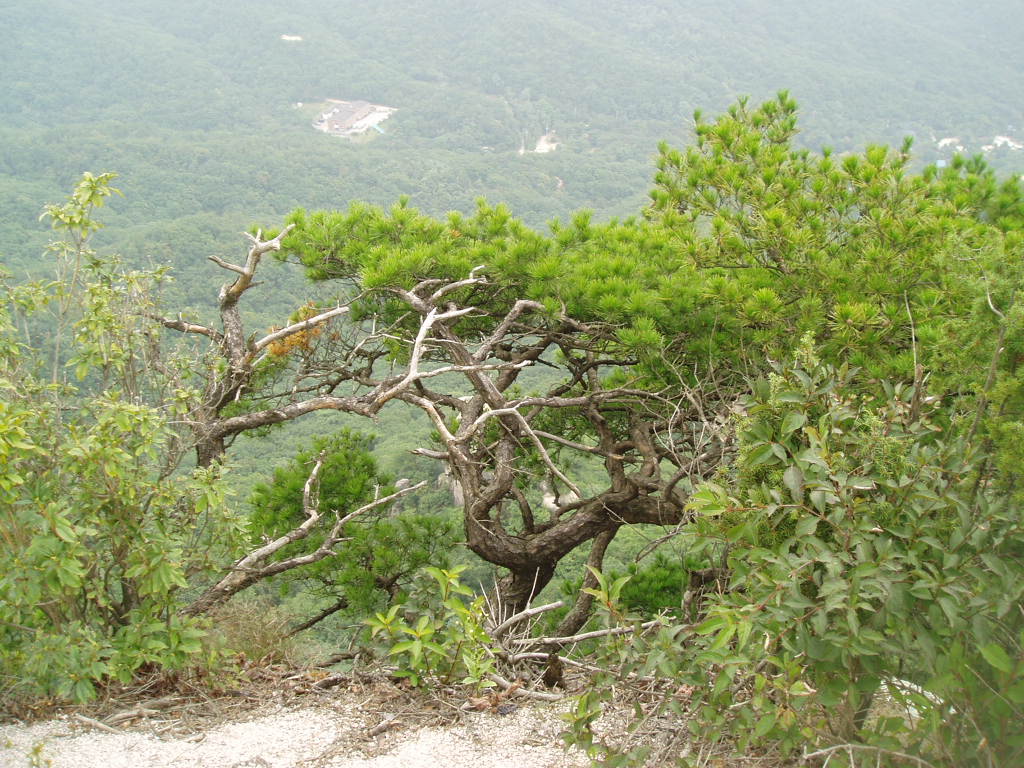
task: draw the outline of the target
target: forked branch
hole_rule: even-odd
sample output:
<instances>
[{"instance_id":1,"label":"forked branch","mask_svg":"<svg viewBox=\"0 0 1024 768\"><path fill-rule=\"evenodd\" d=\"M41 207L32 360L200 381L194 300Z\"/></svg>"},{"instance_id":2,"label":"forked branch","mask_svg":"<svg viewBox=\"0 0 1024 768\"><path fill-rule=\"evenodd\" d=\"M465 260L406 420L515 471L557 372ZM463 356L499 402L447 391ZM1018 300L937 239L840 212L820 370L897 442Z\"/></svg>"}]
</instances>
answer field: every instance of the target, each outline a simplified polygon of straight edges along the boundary
<instances>
[{"instance_id":1,"label":"forked branch","mask_svg":"<svg viewBox=\"0 0 1024 768\"><path fill-rule=\"evenodd\" d=\"M376 499L338 518L316 550L277 561L267 562L271 557L288 545L307 537L323 517L318 496L318 479L325 457L323 451L319 456L304 485L303 495L304 521L293 529L240 558L217 583L208 588L202 595L182 610L184 615L197 615L206 613L239 592L268 577L322 560L337 553L334 547L345 540L342 535L345 524L357 517L392 502L425 486L426 480Z\"/></svg>"}]
</instances>

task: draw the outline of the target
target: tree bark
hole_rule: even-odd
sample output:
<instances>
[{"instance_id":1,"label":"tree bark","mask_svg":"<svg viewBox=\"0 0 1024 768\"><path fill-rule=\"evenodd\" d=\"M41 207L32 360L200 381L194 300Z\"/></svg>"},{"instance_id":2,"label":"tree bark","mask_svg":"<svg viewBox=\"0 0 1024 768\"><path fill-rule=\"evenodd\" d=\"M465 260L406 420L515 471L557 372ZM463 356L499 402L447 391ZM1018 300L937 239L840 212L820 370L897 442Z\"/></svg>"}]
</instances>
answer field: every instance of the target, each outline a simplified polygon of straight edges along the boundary
<instances>
[{"instance_id":1,"label":"tree bark","mask_svg":"<svg viewBox=\"0 0 1024 768\"><path fill-rule=\"evenodd\" d=\"M543 562L532 568L513 570L505 577L499 580L497 586L497 600L500 610L500 620L503 621L513 615L526 609L531 600L550 582L555 572L557 561L553 562Z\"/></svg>"},{"instance_id":2,"label":"tree bark","mask_svg":"<svg viewBox=\"0 0 1024 768\"><path fill-rule=\"evenodd\" d=\"M582 587L572 608L559 624L555 631L556 635L574 635L583 627L590 615L594 599L593 595L583 590L597 587L598 581L591 568L598 571L602 569L604 557L608 547L618 531L618 526L595 537L588 560Z\"/></svg>"}]
</instances>

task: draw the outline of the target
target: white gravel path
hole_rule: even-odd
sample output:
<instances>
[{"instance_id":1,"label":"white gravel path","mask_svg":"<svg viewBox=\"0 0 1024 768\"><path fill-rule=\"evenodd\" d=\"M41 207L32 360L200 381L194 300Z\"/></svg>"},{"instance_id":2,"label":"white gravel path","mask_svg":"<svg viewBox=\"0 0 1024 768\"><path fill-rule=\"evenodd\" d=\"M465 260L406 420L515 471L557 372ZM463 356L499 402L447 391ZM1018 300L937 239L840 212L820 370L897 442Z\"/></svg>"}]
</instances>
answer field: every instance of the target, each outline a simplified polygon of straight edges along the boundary
<instances>
[{"instance_id":1,"label":"white gravel path","mask_svg":"<svg viewBox=\"0 0 1024 768\"><path fill-rule=\"evenodd\" d=\"M491 712L470 714L451 727L416 729L397 716L394 726L377 735L369 735L374 726L389 720L389 713L362 711L357 705L340 704L271 709L250 714L238 721L219 725L192 736L162 738L146 728L146 724L117 733L101 731L67 716L29 726L0 725L0 767L50 766L54 768L530 768L584 768L590 764L580 752L566 752L558 736L563 727L557 708L525 705L506 717ZM35 763L30 756L37 746Z\"/></svg>"}]
</instances>

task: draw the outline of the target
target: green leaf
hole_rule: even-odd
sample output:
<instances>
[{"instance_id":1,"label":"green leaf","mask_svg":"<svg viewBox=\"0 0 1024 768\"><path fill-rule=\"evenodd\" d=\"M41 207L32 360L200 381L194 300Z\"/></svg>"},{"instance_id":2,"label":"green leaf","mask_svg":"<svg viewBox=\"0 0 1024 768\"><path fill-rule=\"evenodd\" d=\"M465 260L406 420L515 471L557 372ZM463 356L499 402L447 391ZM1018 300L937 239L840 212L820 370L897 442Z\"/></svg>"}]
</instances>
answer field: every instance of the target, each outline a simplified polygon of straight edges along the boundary
<instances>
[{"instance_id":1,"label":"green leaf","mask_svg":"<svg viewBox=\"0 0 1024 768\"><path fill-rule=\"evenodd\" d=\"M714 651L720 650L726 647L735 634L736 630L736 626L730 623L729 622L716 636L707 650Z\"/></svg>"},{"instance_id":2,"label":"green leaf","mask_svg":"<svg viewBox=\"0 0 1024 768\"><path fill-rule=\"evenodd\" d=\"M789 490L794 501L798 503L802 501L803 497L804 475L800 467L795 464L791 464L784 473L783 478L783 483Z\"/></svg>"},{"instance_id":3,"label":"green leaf","mask_svg":"<svg viewBox=\"0 0 1024 768\"><path fill-rule=\"evenodd\" d=\"M728 498L721 487L713 483L708 482L701 485L695 493L691 495L687 508L707 516L715 516L723 513L728 502Z\"/></svg>"},{"instance_id":4,"label":"green leaf","mask_svg":"<svg viewBox=\"0 0 1024 768\"><path fill-rule=\"evenodd\" d=\"M114 412L114 418L115 422L120 429L125 432L130 432L132 426L129 414L121 410Z\"/></svg>"},{"instance_id":5,"label":"green leaf","mask_svg":"<svg viewBox=\"0 0 1024 768\"><path fill-rule=\"evenodd\" d=\"M754 449L747 457L747 462L749 467L755 467L760 465L769 461L774 461L776 457L774 451L774 444L770 443L766 443Z\"/></svg>"},{"instance_id":6,"label":"green leaf","mask_svg":"<svg viewBox=\"0 0 1024 768\"><path fill-rule=\"evenodd\" d=\"M956 604L954 600L945 596L939 596L936 601L942 609L951 624L958 624L958 612L956 608Z\"/></svg>"},{"instance_id":7,"label":"green leaf","mask_svg":"<svg viewBox=\"0 0 1024 768\"><path fill-rule=\"evenodd\" d=\"M95 689L91 681L82 679L75 683L73 691L73 698L79 702L85 702L91 700L95 695Z\"/></svg>"},{"instance_id":8,"label":"green leaf","mask_svg":"<svg viewBox=\"0 0 1024 768\"><path fill-rule=\"evenodd\" d=\"M442 657L446 657L447 655L444 648L440 645L436 643L429 641L424 641L422 645L425 649L429 650L438 656Z\"/></svg>"},{"instance_id":9,"label":"green leaf","mask_svg":"<svg viewBox=\"0 0 1024 768\"><path fill-rule=\"evenodd\" d=\"M54 531L60 539L68 543L74 543L78 538L75 530L64 517L58 515L53 518Z\"/></svg>"},{"instance_id":10,"label":"green leaf","mask_svg":"<svg viewBox=\"0 0 1024 768\"><path fill-rule=\"evenodd\" d=\"M807 415L801 412L791 412L786 414L782 424L781 431L782 436L784 437L799 429L805 425L807 421Z\"/></svg>"},{"instance_id":11,"label":"green leaf","mask_svg":"<svg viewBox=\"0 0 1024 768\"><path fill-rule=\"evenodd\" d=\"M1017 704L1024 704L1024 680L1020 680L1006 690L1005 695L1011 701Z\"/></svg>"},{"instance_id":12,"label":"green leaf","mask_svg":"<svg viewBox=\"0 0 1024 768\"><path fill-rule=\"evenodd\" d=\"M765 736L775 727L777 716L774 712L769 712L761 717L755 726L754 731L755 737L762 738Z\"/></svg>"},{"instance_id":13,"label":"green leaf","mask_svg":"<svg viewBox=\"0 0 1024 768\"><path fill-rule=\"evenodd\" d=\"M827 496L825 491L818 489L810 491L810 499L812 504L819 513L825 513L827 501Z\"/></svg>"},{"instance_id":14,"label":"green leaf","mask_svg":"<svg viewBox=\"0 0 1024 768\"><path fill-rule=\"evenodd\" d=\"M814 690L805 682L801 680L797 680L789 687L789 694L795 696L806 696L814 693Z\"/></svg>"},{"instance_id":15,"label":"green leaf","mask_svg":"<svg viewBox=\"0 0 1024 768\"><path fill-rule=\"evenodd\" d=\"M1008 674L1012 673L1014 665L1008 654L1003 647L995 643L990 643L980 647L979 649L983 657L992 667Z\"/></svg>"},{"instance_id":16,"label":"green leaf","mask_svg":"<svg viewBox=\"0 0 1024 768\"><path fill-rule=\"evenodd\" d=\"M716 615L709 618L696 627L694 631L700 635L707 635L717 631L727 625L726 618L720 615Z\"/></svg>"},{"instance_id":17,"label":"green leaf","mask_svg":"<svg viewBox=\"0 0 1024 768\"><path fill-rule=\"evenodd\" d=\"M819 519L811 514L800 519L795 527L794 536L797 538L803 538L814 534L818 525Z\"/></svg>"},{"instance_id":18,"label":"green leaf","mask_svg":"<svg viewBox=\"0 0 1024 768\"><path fill-rule=\"evenodd\" d=\"M746 645L753 629L753 623L749 620L743 620L738 626L736 650L741 651Z\"/></svg>"}]
</instances>

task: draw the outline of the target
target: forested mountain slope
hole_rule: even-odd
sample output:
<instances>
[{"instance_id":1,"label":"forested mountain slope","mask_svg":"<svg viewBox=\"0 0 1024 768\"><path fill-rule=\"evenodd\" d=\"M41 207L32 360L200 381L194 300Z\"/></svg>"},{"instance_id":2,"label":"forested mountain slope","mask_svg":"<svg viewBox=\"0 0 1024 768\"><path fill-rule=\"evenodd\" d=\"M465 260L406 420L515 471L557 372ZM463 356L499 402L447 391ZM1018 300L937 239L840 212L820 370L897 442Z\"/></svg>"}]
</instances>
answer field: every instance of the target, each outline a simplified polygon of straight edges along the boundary
<instances>
[{"instance_id":1,"label":"forested mountain slope","mask_svg":"<svg viewBox=\"0 0 1024 768\"><path fill-rule=\"evenodd\" d=\"M160 3L153 0L55 0L44 5L7 2L0 10L10 41L0 52L0 260L17 274L50 275L50 266L38 257L50 233L37 218L42 202L59 198L84 169L117 171L126 197L113 201L96 244L135 263L172 264L175 278L165 297L174 310L208 311L222 277L205 257L236 253L243 245L238 233L254 223L274 227L292 208L344 208L352 198L386 205L405 193L428 214L470 209L478 196L505 203L533 227L582 207L601 217L637 214L647 201L657 141L689 142L694 108L717 111L745 92L756 100L788 87L801 103L801 141L811 148L829 144L841 151L914 133L921 162L950 155L952 147L937 151L934 138L955 135L969 153L1024 124L1019 73L1024 67L1014 3L998 0L979 13L950 3L797 3L577 0L508 3L407 0L381 5L317 0ZM349 142L312 130L317 104L326 98L364 99L399 109L371 141ZM251 327L266 327L315 294L297 270L265 269L266 287ZM1019 168L1023 154L1002 146L989 152L990 163ZM548 130L556 131L558 150L543 155L526 151ZM393 442L394 429L378 429Z\"/></svg>"},{"instance_id":2,"label":"forested mountain slope","mask_svg":"<svg viewBox=\"0 0 1024 768\"><path fill-rule=\"evenodd\" d=\"M17 264L32 260L44 238L36 221L38 201L55 197L86 168L119 171L127 198L115 207L110 244L130 255L194 264L212 250L234 246L233 233L254 220L272 224L295 205L341 207L353 198L385 203L404 193L429 213L469 208L477 195L504 201L534 226L583 206L602 216L635 212L644 201L657 140L686 141L693 109L719 110L745 92L758 99L788 87L802 104L803 142L847 151L870 139L892 141L914 132L922 159L936 159L935 139L955 135L969 153L1022 125L1019 73L1024 65L1013 2L989 2L983 12L946 3L796 3L597 2L445 3L410 0L389 4L294 2L177 3L58 0L45 5L7 3L0 13L12 41L0 51L0 254ZM308 105L329 97L364 99L400 109L375 142L354 145L311 131ZM550 155L517 154L552 128L562 145ZM992 162L1019 166L1019 156L1003 146L990 152Z\"/></svg>"}]
</instances>

